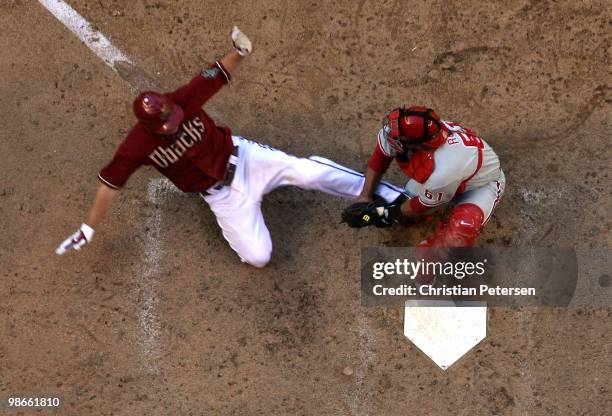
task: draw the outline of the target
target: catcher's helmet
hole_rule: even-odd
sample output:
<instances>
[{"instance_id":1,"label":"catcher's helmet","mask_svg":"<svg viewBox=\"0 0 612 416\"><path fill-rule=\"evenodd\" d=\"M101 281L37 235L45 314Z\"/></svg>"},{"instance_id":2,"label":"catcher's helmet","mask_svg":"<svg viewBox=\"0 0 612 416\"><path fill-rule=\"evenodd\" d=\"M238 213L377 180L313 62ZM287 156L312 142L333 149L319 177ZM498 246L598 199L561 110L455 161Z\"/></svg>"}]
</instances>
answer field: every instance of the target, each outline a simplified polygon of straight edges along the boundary
<instances>
[{"instance_id":1,"label":"catcher's helmet","mask_svg":"<svg viewBox=\"0 0 612 416\"><path fill-rule=\"evenodd\" d=\"M421 143L428 142L433 139L441 132L442 128L439 116L431 109L421 106L412 106L402 112L399 122L400 134L410 142Z\"/></svg>"},{"instance_id":2,"label":"catcher's helmet","mask_svg":"<svg viewBox=\"0 0 612 416\"><path fill-rule=\"evenodd\" d=\"M170 134L175 133L183 120L184 114L183 110L166 96L156 92L150 91L144 91L134 101L133 106L133 110L137 118L145 127L149 131L156 134Z\"/></svg>"},{"instance_id":3,"label":"catcher's helmet","mask_svg":"<svg viewBox=\"0 0 612 416\"><path fill-rule=\"evenodd\" d=\"M405 145L422 144L428 147L436 148L440 146L445 138L441 134L444 129L439 117L432 109L422 106L412 106L408 108L398 108L391 111L387 116L383 124L388 133L388 137L392 146L403 149Z\"/></svg>"}]
</instances>

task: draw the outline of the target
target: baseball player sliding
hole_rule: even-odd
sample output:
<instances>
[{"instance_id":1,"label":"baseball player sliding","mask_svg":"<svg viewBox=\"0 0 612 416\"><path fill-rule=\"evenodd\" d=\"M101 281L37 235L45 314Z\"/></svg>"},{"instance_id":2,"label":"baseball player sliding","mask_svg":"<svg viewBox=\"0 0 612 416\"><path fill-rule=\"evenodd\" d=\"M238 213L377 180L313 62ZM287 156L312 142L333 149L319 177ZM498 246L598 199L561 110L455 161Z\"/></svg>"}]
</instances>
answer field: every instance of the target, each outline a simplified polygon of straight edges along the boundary
<instances>
[{"instance_id":1,"label":"baseball player sliding","mask_svg":"<svg viewBox=\"0 0 612 416\"><path fill-rule=\"evenodd\" d=\"M150 91L141 93L133 102L133 109L138 121L118 148L111 162L99 172L101 183L86 220L77 231L63 242L55 251L60 255L71 249L79 250L92 240L96 228L132 173L143 165L151 165L184 192L199 193L214 213L225 238L242 261L257 267L263 267L269 262L272 250L272 242L261 211L262 196L281 186L292 185L305 189L317 190L347 198L356 198L364 186L364 175L320 157L299 158L239 136L233 136L227 127L218 126L201 107L228 82L242 60L252 52L252 43L236 26L231 33L233 50L195 77L186 85L173 92L165 94ZM403 190L383 182L367 185L368 192L374 192L388 203L402 196Z\"/></svg>"},{"instance_id":2,"label":"baseball player sliding","mask_svg":"<svg viewBox=\"0 0 612 416\"><path fill-rule=\"evenodd\" d=\"M435 247L438 254L444 252L443 248L468 247L473 245L482 228L490 218L504 191L505 179L498 157L491 147L473 131L454 123L442 121L433 110L425 107L415 106L406 109L397 107L386 116L378 133L378 143L369 161L364 186L356 202L343 211L342 218L349 226L357 228L369 225L387 227L399 222L408 224L416 218L436 211L443 207L452 206L448 221L441 224L434 234L421 243L420 247ZM409 179L406 185L407 197L390 203L374 199L375 191L382 177L394 159Z\"/></svg>"}]
</instances>

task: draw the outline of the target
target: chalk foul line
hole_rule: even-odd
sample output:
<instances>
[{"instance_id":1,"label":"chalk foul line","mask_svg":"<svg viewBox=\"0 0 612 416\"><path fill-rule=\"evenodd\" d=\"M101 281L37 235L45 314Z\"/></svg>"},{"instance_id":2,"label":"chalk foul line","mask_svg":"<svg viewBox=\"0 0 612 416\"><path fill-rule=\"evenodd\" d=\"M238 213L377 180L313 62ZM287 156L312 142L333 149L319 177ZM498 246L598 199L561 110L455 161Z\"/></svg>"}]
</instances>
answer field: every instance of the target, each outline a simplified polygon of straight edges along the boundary
<instances>
[{"instance_id":1,"label":"chalk foul line","mask_svg":"<svg viewBox=\"0 0 612 416\"><path fill-rule=\"evenodd\" d=\"M97 56L103 61L132 87L137 90L154 89L159 89L159 82L154 79L143 70L135 65L133 59L112 44L110 40L102 33L94 29L90 23L67 3L63 0L38 0L40 4L44 7L74 34Z\"/></svg>"},{"instance_id":2,"label":"chalk foul line","mask_svg":"<svg viewBox=\"0 0 612 416\"><path fill-rule=\"evenodd\" d=\"M147 219L145 225L147 231L143 248L143 263L135 279L135 290L133 294L140 305L138 316L142 336L139 341L142 352L143 364L147 372L155 374L159 373L158 361L161 355L160 336L160 325L157 290L159 279L160 260L163 255L163 246L160 238L162 219L162 214L157 206L160 201L160 195L165 192L174 189L167 180L157 179L149 183L147 195L148 200L153 206L153 213ZM98 31L93 29L92 25L68 4L62 0L38 0L40 4L61 22L74 34L97 56L122 78L129 83L131 87L138 90L147 89L158 89L159 84L144 71L136 66L131 58L116 47L111 42L105 35Z\"/></svg>"}]
</instances>

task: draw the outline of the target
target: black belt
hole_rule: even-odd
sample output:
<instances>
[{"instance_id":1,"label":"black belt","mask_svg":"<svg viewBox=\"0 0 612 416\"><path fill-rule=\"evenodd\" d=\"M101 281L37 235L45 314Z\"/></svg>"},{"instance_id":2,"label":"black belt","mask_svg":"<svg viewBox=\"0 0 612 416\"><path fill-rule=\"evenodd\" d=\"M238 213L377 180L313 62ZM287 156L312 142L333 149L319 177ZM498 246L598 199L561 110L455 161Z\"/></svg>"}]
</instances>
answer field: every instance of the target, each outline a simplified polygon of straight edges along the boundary
<instances>
[{"instance_id":1,"label":"black belt","mask_svg":"<svg viewBox=\"0 0 612 416\"><path fill-rule=\"evenodd\" d=\"M232 182L234 178L236 170L236 163L232 159L238 158L238 146L235 146L233 151L228 161L225 172L224 178L213 187L209 189L220 190L225 186L229 186ZM210 195L209 190L202 192L203 195ZM232 158L233 155L235 158Z\"/></svg>"}]
</instances>

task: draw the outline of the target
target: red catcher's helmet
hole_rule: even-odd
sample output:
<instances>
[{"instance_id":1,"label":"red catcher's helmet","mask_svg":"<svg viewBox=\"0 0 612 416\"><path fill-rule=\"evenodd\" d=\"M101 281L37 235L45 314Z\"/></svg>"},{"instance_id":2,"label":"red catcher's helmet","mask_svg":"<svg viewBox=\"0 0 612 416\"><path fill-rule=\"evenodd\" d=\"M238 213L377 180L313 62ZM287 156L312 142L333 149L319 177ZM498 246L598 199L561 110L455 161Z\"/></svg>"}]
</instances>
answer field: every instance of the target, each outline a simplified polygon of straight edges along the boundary
<instances>
[{"instance_id":1,"label":"red catcher's helmet","mask_svg":"<svg viewBox=\"0 0 612 416\"><path fill-rule=\"evenodd\" d=\"M410 143L425 143L428 145L433 145L433 143L428 143L442 132L442 125L439 117L432 109L422 106L412 106L407 109L403 109L400 113L399 126L400 134Z\"/></svg>"},{"instance_id":2,"label":"red catcher's helmet","mask_svg":"<svg viewBox=\"0 0 612 416\"><path fill-rule=\"evenodd\" d=\"M156 92L150 91L144 91L134 101L133 106L133 110L137 118L145 127L149 131L156 134L174 134L183 120L184 114L183 110L166 96Z\"/></svg>"},{"instance_id":3,"label":"red catcher's helmet","mask_svg":"<svg viewBox=\"0 0 612 416\"><path fill-rule=\"evenodd\" d=\"M405 145L422 144L428 147L435 148L439 147L444 141L444 137L442 133L445 129L441 122L439 117L432 109L422 106L413 106L408 108L397 108L391 111L385 118L383 122L383 128L385 131L389 142L398 152L402 153L405 149Z\"/></svg>"}]
</instances>

